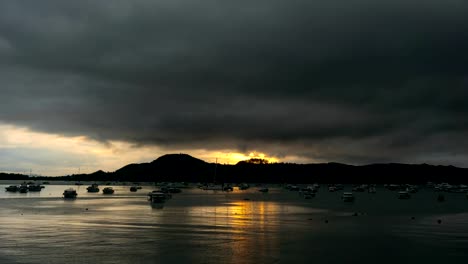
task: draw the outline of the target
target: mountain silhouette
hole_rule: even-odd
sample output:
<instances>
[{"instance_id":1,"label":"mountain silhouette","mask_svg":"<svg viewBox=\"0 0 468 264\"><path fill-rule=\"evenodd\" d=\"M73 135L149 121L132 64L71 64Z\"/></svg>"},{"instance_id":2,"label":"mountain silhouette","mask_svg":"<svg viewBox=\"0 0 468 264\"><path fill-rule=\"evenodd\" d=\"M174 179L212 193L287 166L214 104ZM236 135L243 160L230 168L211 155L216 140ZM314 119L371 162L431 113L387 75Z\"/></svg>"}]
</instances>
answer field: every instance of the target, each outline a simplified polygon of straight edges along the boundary
<instances>
[{"instance_id":1,"label":"mountain silhouette","mask_svg":"<svg viewBox=\"0 0 468 264\"><path fill-rule=\"evenodd\" d=\"M269 163L257 160L243 161L233 165L209 163L186 154L166 154L149 163L129 164L113 172L98 171L90 174L82 174L59 177L39 177L50 180L97 181L155 182L170 181L174 182L233 183L247 182L274 183L398 183L425 183L429 181L435 182L468 183L468 169L449 166L422 164L402 164L396 163L363 165L359 166L336 163L301 164L287 163ZM27 179L26 175L10 174L2 174L2 179Z\"/></svg>"}]
</instances>

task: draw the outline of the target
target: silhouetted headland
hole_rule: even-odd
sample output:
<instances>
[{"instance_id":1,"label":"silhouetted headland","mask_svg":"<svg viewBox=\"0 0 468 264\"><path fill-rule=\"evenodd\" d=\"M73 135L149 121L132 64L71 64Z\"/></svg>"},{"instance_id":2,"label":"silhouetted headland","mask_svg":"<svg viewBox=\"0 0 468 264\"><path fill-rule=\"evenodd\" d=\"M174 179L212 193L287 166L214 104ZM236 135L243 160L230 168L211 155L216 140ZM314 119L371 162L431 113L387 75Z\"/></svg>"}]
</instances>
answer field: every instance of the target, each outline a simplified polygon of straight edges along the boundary
<instances>
[{"instance_id":1,"label":"silhouetted headland","mask_svg":"<svg viewBox=\"0 0 468 264\"><path fill-rule=\"evenodd\" d=\"M166 181L179 182L235 182L292 183L413 183L439 182L468 183L468 169L451 166L420 164L401 164L397 163L364 165L358 166L336 163L297 164L291 163L270 163L261 159L252 159L232 165L209 163L186 154L167 154L149 163L129 164L113 172L105 172L100 170L90 174L78 174L59 177L33 177L37 179L83 181L123 181L156 182ZM0 180L25 180L30 178L26 175L1 173Z\"/></svg>"}]
</instances>

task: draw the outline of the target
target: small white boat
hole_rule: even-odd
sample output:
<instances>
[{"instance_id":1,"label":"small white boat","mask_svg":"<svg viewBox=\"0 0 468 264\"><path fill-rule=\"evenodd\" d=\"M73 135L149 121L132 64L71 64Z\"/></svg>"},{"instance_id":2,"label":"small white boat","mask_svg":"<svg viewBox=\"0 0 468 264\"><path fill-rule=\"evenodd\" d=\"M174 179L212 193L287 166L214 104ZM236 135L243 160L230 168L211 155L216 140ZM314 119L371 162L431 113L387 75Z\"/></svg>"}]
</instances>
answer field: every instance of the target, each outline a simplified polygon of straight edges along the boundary
<instances>
[{"instance_id":1,"label":"small white boat","mask_svg":"<svg viewBox=\"0 0 468 264\"><path fill-rule=\"evenodd\" d=\"M344 192L341 198L344 202L353 202L355 199L354 195L352 194L354 193L348 192Z\"/></svg>"},{"instance_id":2,"label":"small white boat","mask_svg":"<svg viewBox=\"0 0 468 264\"><path fill-rule=\"evenodd\" d=\"M70 188L63 191L65 192L63 194L64 198L76 198L77 194L76 190L72 188Z\"/></svg>"},{"instance_id":3,"label":"small white boat","mask_svg":"<svg viewBox=\"0 0 468 264\"><path fill-rule=\"evenodd\" d=\"M369 187L368 192L369 193L375 194L376 192L376 188L374 187Z\"/></svg>"}]
</instances>

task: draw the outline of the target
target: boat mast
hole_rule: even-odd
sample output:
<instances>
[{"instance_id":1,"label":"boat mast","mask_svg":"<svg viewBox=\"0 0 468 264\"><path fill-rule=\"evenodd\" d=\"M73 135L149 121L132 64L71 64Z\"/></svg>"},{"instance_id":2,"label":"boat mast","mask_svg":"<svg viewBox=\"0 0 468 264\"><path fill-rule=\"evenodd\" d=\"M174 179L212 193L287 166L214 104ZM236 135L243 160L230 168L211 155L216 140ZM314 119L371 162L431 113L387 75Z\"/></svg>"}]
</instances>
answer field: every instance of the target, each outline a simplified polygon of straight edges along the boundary
<instances>
[{"instance_id":1,"label":"boat mast","mask_svg":"<svg viewBox=\"0 0 468 264\"><path fill-rule=\"evenodd\" d=\"M215 166L214 177L213 184L216 184L216 180L217 168L217 159L216 157Z\"/></svg>"}]
</instances>

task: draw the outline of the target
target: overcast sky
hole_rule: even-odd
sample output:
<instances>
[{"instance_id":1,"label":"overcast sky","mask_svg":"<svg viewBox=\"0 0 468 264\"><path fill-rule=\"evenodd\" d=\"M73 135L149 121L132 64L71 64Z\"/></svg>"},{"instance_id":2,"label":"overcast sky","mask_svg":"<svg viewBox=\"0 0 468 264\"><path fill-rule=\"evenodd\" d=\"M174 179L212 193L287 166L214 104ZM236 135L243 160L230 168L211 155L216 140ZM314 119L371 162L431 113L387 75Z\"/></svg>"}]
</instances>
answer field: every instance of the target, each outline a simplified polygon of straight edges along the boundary
<instances>
[{"instance_id":1,"label":"overcast sky","mask_svg":"<svg viewBox=\"0 0 468 264\"><path fill-rule=\"evenodd\" d=\"M212 161L218 156L235 154L248 156L253 151L281 161L312 162L341 162L355 164L390 162L446 164L468 167L468 2L457 0L254 0L245 1L141 0L37 1L8 0L0 2L0 128L0 171L38 170L42 173L56 175L73 173L80 167L113 171L131 162L150 161L165 153L184 152Z\"/></svg>"}]
</instances>

